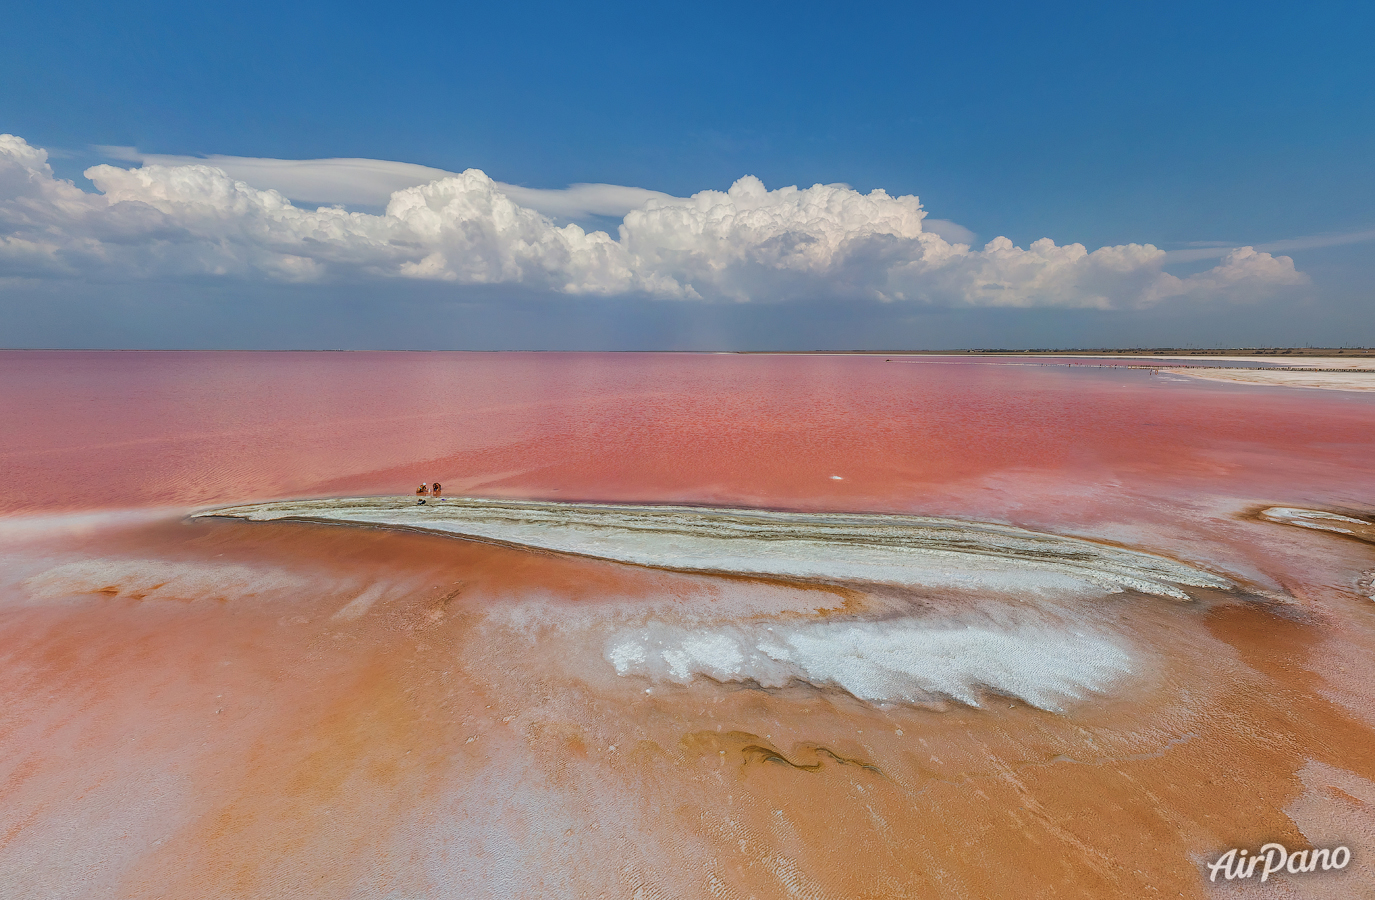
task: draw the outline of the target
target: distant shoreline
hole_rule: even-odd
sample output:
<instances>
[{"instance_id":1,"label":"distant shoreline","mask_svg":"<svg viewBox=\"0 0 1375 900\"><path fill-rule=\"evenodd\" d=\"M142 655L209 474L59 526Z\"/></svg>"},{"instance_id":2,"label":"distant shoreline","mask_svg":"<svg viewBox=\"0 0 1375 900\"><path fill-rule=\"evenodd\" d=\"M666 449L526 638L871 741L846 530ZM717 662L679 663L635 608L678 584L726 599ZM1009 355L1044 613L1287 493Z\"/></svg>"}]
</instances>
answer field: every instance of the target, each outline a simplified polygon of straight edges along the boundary
<instances>
[{"instance_id":1,"label":"distant shoreline","mask_svg":"<svg viewBox=\"0 0 1375 900\"><path fill-rule=\"evenodd\" d=\"M1268 358L1278 356L1375 358L1375 348L1276 348L1212 349L1150 348L1129 349L1032 350L1028 351L1000 350L982 350L962 351L974 354L1024 355L1142 356L1198 357L1202 356L1243 357Z\"/></svg>"},{"instance_id":2,"label":"distant shoreline","mask_svg":"<svg viewBox=\"0 0 1375 900\"><path fill-rule=\"evenodd\" d=\"M1267 359L1291 357L1350 359L1375 359L1375 348L1223 348L1201 349L1165 348L1032 349L1028 350L1000 349L886 350L836 349L776 350L683 350L661 349L626 350L473 349L329 348L262 349L229 347L213 348L142 348L0 347L0 352L73 353L437 353L631 354L752 355L920 356L1044 356L1115 357L1246 358Z\"/></svg>"},{"instance_id":3,"label":"distant shoreline","mask_svg":"<svg viewBox=\"0 0 1375 900\"><path fill-rule=\"evenodd\" d=\"M846 355L891 356L1031 356L1142 357L1269 358L1282 357L1349 358L1375 358L1375 348L1304 348L1187 349L1179 348L1034 349L1028 350L996 349L902 350L810 350L789 351L779 350L732 351L744 355Z\"/></svg>"}]
</instances>

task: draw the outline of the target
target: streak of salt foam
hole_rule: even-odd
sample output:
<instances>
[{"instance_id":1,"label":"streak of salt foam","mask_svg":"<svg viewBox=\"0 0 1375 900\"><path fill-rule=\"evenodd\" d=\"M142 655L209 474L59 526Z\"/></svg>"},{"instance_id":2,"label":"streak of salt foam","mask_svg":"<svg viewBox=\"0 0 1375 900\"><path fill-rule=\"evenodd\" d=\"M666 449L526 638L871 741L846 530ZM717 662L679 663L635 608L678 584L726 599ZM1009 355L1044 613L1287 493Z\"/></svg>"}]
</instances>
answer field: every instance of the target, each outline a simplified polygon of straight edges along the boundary
<instances>
[{"instance_id":1,"label":"streak of salt foam","mask_svg":"<svg viewBox=\"0 0 1375 900\"><path fill-rule=\"evenodd\" d=\"M144 559L97 558L62 564L28 578L21 584L36 601L51 601L97 593L136 598L188 602L207 599L249 597L286 591L300 592L312 588L312 581L297 574L230 563L190 562Z\"/></svg>"},{"instance_id":2,"label":"streak of salt foam","mask_svg":"<svg viewBox=\"0 0 1375 900\"><path fill-rule=\"evenodd\" d=\"M14 542L83 536L118 527L135 527L159 520L175 519L185 515L185 508L180 507L103 510L67 513L32 515L0 515L0 541Z\"/></svg>"},{"instance_id":3,"label":"streak of salt foam","mask_svg":"<svg viewBox=\"0 0 1375 900\"><path fill-rule=\"evenodd\" d=\"M314 596L339 592L357 592L355 596L335 613L333 618L352 622L380 603L399 599L416 586L412 581L393 582L377 581L361 586L347 579L330 581L278 569L219 562L116 558L97 558L66 563L47 569L20 582L33 601L48 602L101 594L132 599L186 602L220 599L245 599L266 596Z\"/></svg>"},{"instance_id":4,"label":"streak of salt foam","mask_svg":"<svg viewBox=\"0 0 1375 900\"><path fill-rule=\"evenodd\" d=\"M333 618L344 621L351 621L360 618L380 602L384 603L399 599L417 587L418 583L413 581L404 581L397 583L377 582L370 585L334 614Z\"/></svg>"},{"instance_id":5,"label":"streak of salt foam","mask_svg":"<svg viewBox=\"0 0 1375 900\"><path fill-rule=\"evenodd\" d=\"M375 603L388 593L389 585L379 582L369 586L334 614L333 618L338 620L351 621L359 618L371 609Z\"/></svg>"}]
</instances>

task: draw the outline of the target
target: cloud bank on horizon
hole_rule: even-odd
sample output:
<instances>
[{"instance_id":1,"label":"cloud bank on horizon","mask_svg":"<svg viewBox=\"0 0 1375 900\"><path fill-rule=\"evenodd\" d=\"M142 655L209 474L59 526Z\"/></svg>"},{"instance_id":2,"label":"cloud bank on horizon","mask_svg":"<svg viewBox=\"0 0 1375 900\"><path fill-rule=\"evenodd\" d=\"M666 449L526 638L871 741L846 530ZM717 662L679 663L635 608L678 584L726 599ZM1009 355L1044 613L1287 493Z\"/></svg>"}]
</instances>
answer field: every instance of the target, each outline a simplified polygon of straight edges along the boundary
<instances>
[{"instance_id":1,"label":"cloud bank on horizon","mask_svg":"<svg viewBox=\"0 0 1375 900\"><path fill-rule=\"evenodd\" d=\"M685 198L620 185L575 185L563 192L501 184L475 168L459 173L375 160L307 161L125 156L142 167L94 166L84 172L100 193L90 193L54 176L45 151L7 133L0 136L0 280L168 281L207 278L292 282L417 279L464 284L511 284L568 295L638 295L682 301L777 302L793 299L856 299L957 307L1139 308L1170 299L1229 302L1270 297L1308 282L1290 258L1247 247L1229 250L1216 267L1181 278L1165 271L1167 252L1148 244L1109 245L1090 252L1081 244L1058 245L1044 237L1024 249L999 236L978 249L962 242L960 226L928 220L918 198L874 190L866 195L840 184L768 189L754 176L742 177L725 192L706 190ZM256 187L235 175L288 186L294 196L358 203L389 198L381 215L327 206L305 209L271 186ZM624 216L616 236L555 221L588 215Z\"/></svg>"},{"instance_id":2,"label":"cloud bank on horizon","mask_svg":"<svg viewBox=\"0 0 1375 900\"><path fill-rule=\"evenodd\" d=\"M171 167L210 165L239 180L259 188L275 190L294 201L327 205L386 206L394 192L455 176L454 172L410 163L360 158L293 160L212 155L205 158L141 153L131 147L106 146L97 148L111 158L148 165ZM592 216L613 216L619 218L653 199L675 200L671 195L641 188L607 184L576 184L562 190L547 190L495 182L497 189L517 203L556 219L574 219Z\"/></svg>"}]
</instances>

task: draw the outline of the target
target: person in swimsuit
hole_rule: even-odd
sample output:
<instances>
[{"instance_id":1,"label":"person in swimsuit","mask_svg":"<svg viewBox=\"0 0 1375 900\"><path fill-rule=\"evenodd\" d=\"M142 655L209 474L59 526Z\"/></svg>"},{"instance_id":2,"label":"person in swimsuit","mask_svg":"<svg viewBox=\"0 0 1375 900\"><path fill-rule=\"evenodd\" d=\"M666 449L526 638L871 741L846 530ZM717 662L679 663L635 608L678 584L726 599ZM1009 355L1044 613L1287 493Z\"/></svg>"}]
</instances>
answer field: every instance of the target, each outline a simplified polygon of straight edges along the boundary
<instances>
[{"instance_id":1,"label":"person in swimsuit","mask_svg":"<svg viewBox=\"0 0 1375 900\"><path fill-rule=\"evenodd\" d=\"M432 488L432 492L435 497L438 498L441 496L442 488L441 484L438 482L434 482Z\"/></svg>"}]
</instances>

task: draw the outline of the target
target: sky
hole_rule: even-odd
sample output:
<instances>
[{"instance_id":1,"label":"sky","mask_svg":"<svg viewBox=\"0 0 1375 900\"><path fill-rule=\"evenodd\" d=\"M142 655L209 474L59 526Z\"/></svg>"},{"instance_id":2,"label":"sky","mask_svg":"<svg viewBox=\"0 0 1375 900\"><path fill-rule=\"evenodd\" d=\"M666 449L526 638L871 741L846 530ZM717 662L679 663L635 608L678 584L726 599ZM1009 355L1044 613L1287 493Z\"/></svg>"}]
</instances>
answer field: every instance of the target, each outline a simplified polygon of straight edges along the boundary
<instances>
[{"instance_id":1,"label":"sky","mask_svg":"<svg viewBox=\"0 0 1375 900\"><path fill-rule=\"evenodd\" d=\"M0 346L501 349L916 349L1134 346L1375 345L1375 60L1369 49L1375 10L1359 3L627 4L232 4L10 4L0 45Z\"/></svg>"}]
</instances>

